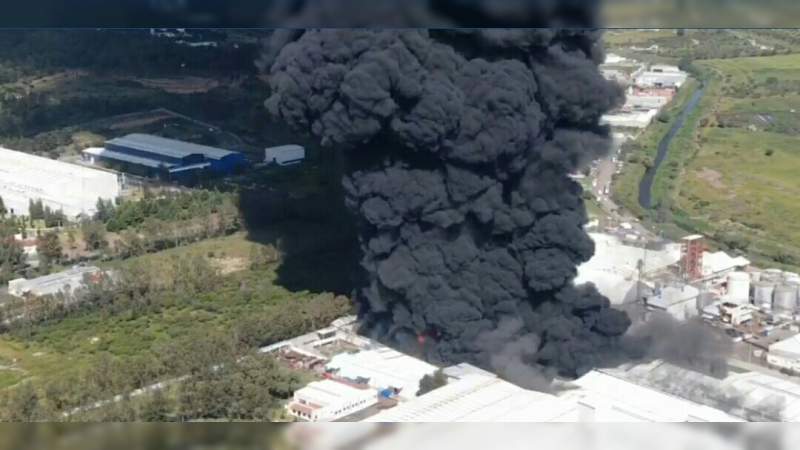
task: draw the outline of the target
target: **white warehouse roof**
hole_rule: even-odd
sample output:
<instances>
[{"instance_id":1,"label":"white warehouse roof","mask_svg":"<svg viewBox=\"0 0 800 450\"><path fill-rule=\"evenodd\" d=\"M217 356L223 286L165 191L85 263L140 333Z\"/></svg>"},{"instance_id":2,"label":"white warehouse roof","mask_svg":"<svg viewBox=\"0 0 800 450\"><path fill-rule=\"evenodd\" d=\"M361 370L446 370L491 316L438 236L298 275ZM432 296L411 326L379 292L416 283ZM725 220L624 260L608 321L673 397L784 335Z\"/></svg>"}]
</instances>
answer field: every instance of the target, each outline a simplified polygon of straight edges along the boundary
<instances>
[{"instance_id":1,"label":"white warehouse roof","mask_svg":"<svg viewBox=\"0 0 800 450\"><path fill-rule=\"evenodd\" d=\"M577 404L546 393L527 390L498 378L475 374L470 374L415 399L368 418L367 422L521 422L575 421L577 417Z\"/></svg>"},{"instance_id":2,"label":"white warehouse roof","mask_svg":"<svg viewBox=\"0 0 800 450\"><path fill-rule=\"evenodd\" d=\"M107 141L107 144L117 145L144 151L156 154L160 154L177 158L183 158L190 155L197 154L201 154L212 159L221 159L232 154L237 153L231 151L213 147L152 135L137 133L133 133Z\"/></svg>"},{"instance_id":3,"label":"white warehouse roof","mask_svg":"<svg viewBox=\"0 0 800 450\"><path fill-rule=\"evenodd\" d=\"M639 422L676 422L741 421L719 410L660 392L596 371L592 371L569 385L557 395L542 392L527 390L501 379L477 374L466 375L424 395L368 418L368 422Z\"/></svg>"},{"instance_id":4,"label":"white warehouse roof","mask_svg":"<svg viewBox=\"0 0 800 450\"><path fill-rule=\"evenodd\" d=\"M338 369L337 375L354 379L358 377L368 378L370 386L380 389L389 387L393 387L402 389L400 396L406 398L416 397L416 393L419 388L419 382L427 374L431 374L436 371L437 367L422 360L404 354L390 348L382 346L374 349L365 350L354 353L343 353L335 355L326 366L326 369Z\"/></svg>"},{"instance_id":5,"label":"white warehouse roof","mask_svg":"<svg viewBox=\"0 0 800 450\"><path fill-rule=\"evenodd\" d=\"M9 294L20 297L29 294L35 296L53 295L63 292L66 294L71 294L73 290L84 287L84 276L96 274L101 272L100 268L93 266L77 266L67 270L31 279L16 279L9 282L8 290Z\"/></svg>"},{"instance_id":6,"label":"white warehouse roof","mask_svg":"<svg viewBox=\"0 0 800 450\"><path fill-rule=\"evenodd\" d=\"M624 244L620 239L612 235L601 233L588 233L595 244L595 253L591 259L578 267L578 274L575 280L576 285L588 282L594 283L602 294L608 297L613 304L622 304L634 298L637 291L637 263L642 260L644 273L650 273L658 271L678 262L681 256L680 244L666 245L663 250L650 250L643 248Z\"/></svg>"},{"instance_id":7,"label":"white warehouse roof","mask_svg":"<svg viewBox=\"0 0 800 450\"><path fill-rule=\"evenodd\" d=\"M613 422L635 422L640 421L663 422L734 422L742 420L717 409L674 396L598 371L591 371L574 382L583 392L584 397L581 401L593 409L594 421Z\"/></svg>"},{"instance_id":8,"label":"white warehouse roof","mask_svg":"<svg viewBox=\"0 0 800 450\"><path fill-rule=\"evenodd\" d=\"M648 363L635 365L625 368L603 369L603 371L638 384L651 387L660 391L671 392L683 398L712 405L721 398L732 414L740 417L764 415L771 420L778 420L790 422L800 421L800 384L786 379L760 372L730 373L727 377L720 379L659 360Z\"/></svg>"},{"instance_id":9,"label":"white warehouse roof","mask_svg":"<svg viewBox=\"0 0 800 450\"><path fill-rule=\"evenodd\" d=\"M114 199L120 195L121 191L118 175L112 172L94 169L37 156L0 147L0 195L8 209L13 209L15 215L28 215L29 201L42 199L43 205L55 210L62 209L66 216L73 218L81 214L94 215L98 198Z\"/></svg>"},{"instance_id":10,"label":"white warehouse roof","mask_svg":"<svg viewBox=\"0 0 800 450\"><path fill-rule=\"evenodd\" d=\"M703 274L706 276L710 276L715 274L732 270L748 266L750 262L748 259L742 256L733 257L722 251L715 252L703 252L702 267Z\"/></svg>"},{"instance_id":11,"label":"white warehouse roof","mask_svg":"<svg viewBox=\"0 0 800 450\"><path fill-rule=\"evenodd\" d=\"M800 359L800 335L795 335L778 342L774 343L769 346L769 353L779 353L785 357L792 357Z\"/></svg>"}]
</instances>

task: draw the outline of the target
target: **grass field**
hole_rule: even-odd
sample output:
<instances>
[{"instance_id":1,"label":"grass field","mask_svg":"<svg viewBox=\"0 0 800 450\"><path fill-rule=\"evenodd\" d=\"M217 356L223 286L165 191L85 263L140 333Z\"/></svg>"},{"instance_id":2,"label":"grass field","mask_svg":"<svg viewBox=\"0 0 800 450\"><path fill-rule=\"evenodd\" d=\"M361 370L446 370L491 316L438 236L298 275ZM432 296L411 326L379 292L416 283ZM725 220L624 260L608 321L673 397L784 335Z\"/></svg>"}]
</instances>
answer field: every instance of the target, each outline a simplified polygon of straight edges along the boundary
<instances>
[{"instance_id":1,"label":"grass field","mask_svg":"<svg viewBox=\"0 0 800 450\"><path fill-rule=\"evenodd\" d=\"M800 55L781 55L769 57L742 58L696 62L701 69L713 75L694 130L686 139L674 142L679 155L689 155L676 184L673 209L674 221L686 229L702 232L712 237L721 245L743 251L758 263L800 267L800 205L797 200L800 195L800 148L798 142L800 99L793 87L800 84Z\"/></svg>"}]
</instances>

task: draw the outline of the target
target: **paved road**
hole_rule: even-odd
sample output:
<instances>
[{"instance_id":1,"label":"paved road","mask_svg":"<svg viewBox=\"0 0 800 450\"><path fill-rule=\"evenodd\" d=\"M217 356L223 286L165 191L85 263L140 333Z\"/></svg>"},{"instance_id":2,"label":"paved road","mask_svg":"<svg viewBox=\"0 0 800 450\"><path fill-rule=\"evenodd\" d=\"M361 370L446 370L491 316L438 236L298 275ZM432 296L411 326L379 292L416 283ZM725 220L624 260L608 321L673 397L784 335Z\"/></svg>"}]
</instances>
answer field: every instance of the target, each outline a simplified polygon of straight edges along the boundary
<instances>
[{"instance_id":1,"label":"paved road","mask_svg":"<svg viewBox=\"0 0 800 450\"><path fill-rule=\"evenodd\" d=\"M590 180L593 194L595 195L601 208L610 219L618 223L626 222L632 225L632 231L648 239L655 239L657 236L652 231L645 227L634 217L614 202L611 196L613 189L613 177L617 169L617 162L613 161L619 156L619 147L615 147L608 156L598 161L595 168L592 171Z\"/></svg>"}]
</instances>

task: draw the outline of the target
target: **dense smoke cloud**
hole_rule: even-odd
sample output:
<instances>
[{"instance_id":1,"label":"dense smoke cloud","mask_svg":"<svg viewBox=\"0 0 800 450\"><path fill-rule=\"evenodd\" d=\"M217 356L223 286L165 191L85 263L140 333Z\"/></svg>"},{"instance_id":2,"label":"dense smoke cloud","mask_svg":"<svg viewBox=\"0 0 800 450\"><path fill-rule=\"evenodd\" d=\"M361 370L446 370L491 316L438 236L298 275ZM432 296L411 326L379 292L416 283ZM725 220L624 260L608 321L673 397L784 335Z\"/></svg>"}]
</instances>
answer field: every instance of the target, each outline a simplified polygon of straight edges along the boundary
<instances>
[{"instance_id":1,"label":"dense smoke cloud","mask_svg":"<svg viewBox=\"0 0 800 450\"><path fill-rule=\"evenodd\" d=\"M649 359L661 359L717 377L723 377L727 375L728 366L727 362L733 351L733 344L730 339L713 329L707 326L699 319L691 319L680 322L667 313L650 313L645 321L634 325L626 337L626 343L631 350L629 353Z\"/></svg>"},{"instance_id":2,"label":"dense smoke cloud","mask_svg":"<svg viewBox=\"0 0 800 450\"><path fill-rule=\"evenodd\" d=\"M593 255L593 243L581 227L587 222L579 185L566 176L608 151L607 129L597 126L600 115L621 101L621 91L598 74L597 63L602 57L596 31L559 30L422 31L318 30L278 34L268 47L261 67L268 68L273 94L265 103L270 112L293 127L312 131L324 144L347 154L347 170L343 177L347 205L359 218L364 280L356 295L365 332L409 352L421 352L435 362L472 362L491 369L493 355L501 354L510 342L522 342L531 349L516 349L506 358L516 367L522 364L553 367L563 374L576 374L593 367L627 329L630 321L591 286L573 286L577 266ZM495 349L487 348L487 336L503 336Z\"/></svg>"}]
</instances>

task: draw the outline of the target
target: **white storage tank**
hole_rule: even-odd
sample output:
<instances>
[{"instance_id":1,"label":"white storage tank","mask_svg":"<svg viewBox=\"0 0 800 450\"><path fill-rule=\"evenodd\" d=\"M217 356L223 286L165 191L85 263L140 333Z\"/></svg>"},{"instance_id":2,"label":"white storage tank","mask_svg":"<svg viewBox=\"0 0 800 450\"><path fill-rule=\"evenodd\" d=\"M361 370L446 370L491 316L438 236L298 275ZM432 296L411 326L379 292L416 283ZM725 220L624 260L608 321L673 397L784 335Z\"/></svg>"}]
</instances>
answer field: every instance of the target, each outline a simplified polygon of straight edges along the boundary
<instances>
[{"instance_id":1,"label":"white storage tank","mask_svg":"<svg viewBox=\"0 0 800 450\"><path fill-rule=\"evenodd\" d=\"M773 311L777 314L792 315L797 308L797 304L798 290L796 285L790 284L782 284L775 287L773 297Z\"/></svg>"},{"instance_id":2,"label":"white storage tank","mask_svg":"<svg viewBox=\"0 0 800 450\"><path fill-rule=\"evenodd\" d=\"M727 281L727 292L726 301L739 305L748 304L750 296L750 278L748 274L744 272L732 272L728 274Z\"/></svg>"},{"instance_id":3,"label":"white storage tank","mask_svg":"<svg viewBox=\"0 0 800 450\"><path fill-rule=\"evenodd\" d=\"M775 284L767 281L761 281L754 284L754 305L760 308L769 310L772 306L772 301Z\"/></svg>"},{"instance_id":4,"label":"white storage tank","mask_svg":"<svg viewBox=\"0 0 800 450\"><path fill-rule=\"evenodd\" d=\"M783 277L785 282L795 284L800 284L800 274L788 272L785 272Z\"/></svg>"},{"instance_id":5,"label":"white storage tank","mask_svg":"<svg viewBox=\"0 0 800 450\"><path fill-rule=\"evenodd\" d=\"M761 281L768 281L777 283L782 280L783 276L783 271L779 269L775 268L771 268L763 271L761 277Z\"/></svg>"}]
</instances>

